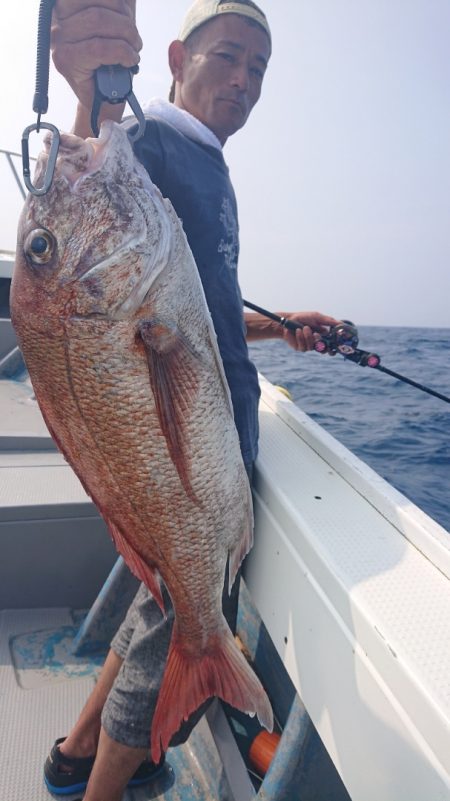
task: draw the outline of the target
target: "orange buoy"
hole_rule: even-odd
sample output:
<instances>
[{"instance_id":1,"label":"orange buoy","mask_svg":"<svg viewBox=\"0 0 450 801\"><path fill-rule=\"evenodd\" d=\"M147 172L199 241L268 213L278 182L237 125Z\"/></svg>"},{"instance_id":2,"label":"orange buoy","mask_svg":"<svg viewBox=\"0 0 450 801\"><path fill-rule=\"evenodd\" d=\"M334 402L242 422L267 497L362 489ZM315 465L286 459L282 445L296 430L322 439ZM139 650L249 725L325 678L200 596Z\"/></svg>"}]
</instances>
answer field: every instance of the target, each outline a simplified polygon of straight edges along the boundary
<instances>
[{"instance_id":1,"label":"orange buoy","mask_svg":"<svg viewBox=\"0 0 450 801\"><path fill-rule=\"evenodd\" d=\"M281 738L280 734L263 730L253 739L249 752L249 760L256 773L262 777L265 775L269 768Z\"/></svg>"}]
</instances>

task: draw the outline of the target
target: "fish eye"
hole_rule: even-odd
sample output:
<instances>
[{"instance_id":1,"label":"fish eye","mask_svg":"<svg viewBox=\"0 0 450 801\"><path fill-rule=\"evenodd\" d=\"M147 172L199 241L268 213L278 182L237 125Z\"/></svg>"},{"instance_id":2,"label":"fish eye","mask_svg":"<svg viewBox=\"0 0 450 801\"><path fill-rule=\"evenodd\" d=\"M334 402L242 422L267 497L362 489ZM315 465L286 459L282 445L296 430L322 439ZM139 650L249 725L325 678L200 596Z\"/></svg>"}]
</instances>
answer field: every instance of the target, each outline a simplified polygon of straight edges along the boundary
<instances>
[{"instance_id":1,"label":"fish eye","mask_svg":"<svg viewBox=\"0 0 450 801\"><path fill-rule=\"evenodd\" d=\"M55 239L51 233L45 229L35 229L27 236L24 247L26 256L35 264L45 264L50 261L54 253L56 245Z\"/></svg>"}]
</instances>

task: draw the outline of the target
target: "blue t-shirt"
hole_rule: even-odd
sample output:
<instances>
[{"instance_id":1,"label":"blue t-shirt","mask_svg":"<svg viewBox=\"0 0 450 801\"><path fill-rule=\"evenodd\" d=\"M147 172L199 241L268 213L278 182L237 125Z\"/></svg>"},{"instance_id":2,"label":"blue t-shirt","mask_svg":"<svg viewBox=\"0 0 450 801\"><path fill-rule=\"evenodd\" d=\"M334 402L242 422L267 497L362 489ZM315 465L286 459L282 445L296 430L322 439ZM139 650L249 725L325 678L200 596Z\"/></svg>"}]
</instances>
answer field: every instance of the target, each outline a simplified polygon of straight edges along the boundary
<instances>
[{"instance_id":1,"label":"blue t-shirt","mask_svg":"<svg viewBox=\"0 0 450 801\"><path fill-rule=\"evenodd\" d=\"M243 460L249 465L256 459L258 438L258 404L260 393L256 368L249 358L245 334L242 299L238 282L237 269L239 250L239 232L236 199L223 156L218 149L193 141L171 125L160 120L149 119L144 136L135 143L134 148L137 157L147 170L153 182L170 201L182 223L199 272L214 325L233 404L235 422L239 435Z\"/></svg>"}]
</instances>

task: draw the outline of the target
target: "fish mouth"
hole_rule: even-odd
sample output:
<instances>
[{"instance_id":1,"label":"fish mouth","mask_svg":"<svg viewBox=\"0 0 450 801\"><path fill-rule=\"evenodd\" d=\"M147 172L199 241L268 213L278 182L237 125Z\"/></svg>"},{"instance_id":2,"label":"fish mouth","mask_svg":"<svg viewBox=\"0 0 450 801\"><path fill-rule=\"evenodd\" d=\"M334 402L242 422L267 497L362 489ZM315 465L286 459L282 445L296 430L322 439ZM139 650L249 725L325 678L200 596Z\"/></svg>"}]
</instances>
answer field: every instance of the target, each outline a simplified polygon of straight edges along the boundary
<instances>
[{"instance_id":1,"label":"fish mouth","mask_svg":"<svg viewBox=\"0 0 450 801\"><path fill-rule=\"evenodd\" d=\"M101 125L99 136L84 139L74 134L66 133L61 133L56 168L57 174L64 177L71 188L75 191L81 181L102 169L108 156L119 151L121 160L126 153L125 140L127 136L117 123L106 119ZM51 135L49 134L44 138L45 154L47 158L51 147Z\"/></svg>"},{"instance_id":2,"label":"fish mouth","mask_svg":"<svg viewBox=\"0 0 450 801\"><path fill-rule=\"evenodd\" d=\"M93 154L89 166L89 174L102 168L107 157L111 151L120 150L122 155L125 150L124 143L126 143L128 151L132 155L131 147L129 146L127 134L121 128L119 124L108 119L101 123L99 137L89 137L84 141L93 149Z\"/></svg>"}]
</instances>

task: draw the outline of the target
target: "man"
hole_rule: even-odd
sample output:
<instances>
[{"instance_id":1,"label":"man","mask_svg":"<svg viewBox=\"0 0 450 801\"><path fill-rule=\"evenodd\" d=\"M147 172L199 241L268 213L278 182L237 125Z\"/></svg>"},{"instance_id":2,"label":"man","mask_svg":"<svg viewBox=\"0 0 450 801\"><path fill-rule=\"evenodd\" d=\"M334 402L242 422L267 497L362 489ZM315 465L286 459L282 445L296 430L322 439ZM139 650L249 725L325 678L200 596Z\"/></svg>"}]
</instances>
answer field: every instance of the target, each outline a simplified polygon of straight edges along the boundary
<instances>
[{"instance_id":1,"label":"man","mask_svg":"<svg viewBox=\"0 0 450 801\"><path fill-rule=\"evenodd\" d=\"M306 326L293 333L259 315L244 315L237 277L238 233L236 201L221 150L228 138L243 126L258 99L271 53L271 35L264 13L251 0L196 0L187 15L178 38L169 47L169 63L173 78L172 103L161 101L148 104L146 134L135 144L135 152L165 196L169 197L183 223L198 268L212 316L231 394L243 458L249 474L257 454L259 390L256 371L249 358L245 339L283 338L298 351L312 350L316 336L338 321L314 312L282 314ZM148 782L158 768L147 760L150 729L170 637L173 613L165 621L146 588L142 586L113 642L98 683L69 736L57 742L45 767L46 782L53 793L78 792L87 784L85 801L120 801L126 784ZM79 98L74 131L81 136L91 136L90 118L93 96L93 72L99 65L119 63L129 68L138 62L141 41L134 22L134 0L96 0L95 8L86 0L58 0L54 12L53 59ZM201 710L173 737L172 744L185 741ZM102 116L121 120L122 109L104 105ZM233 626L236 608L235 596L226 610L229 623Z\"/></svg>"}]
</instances>

